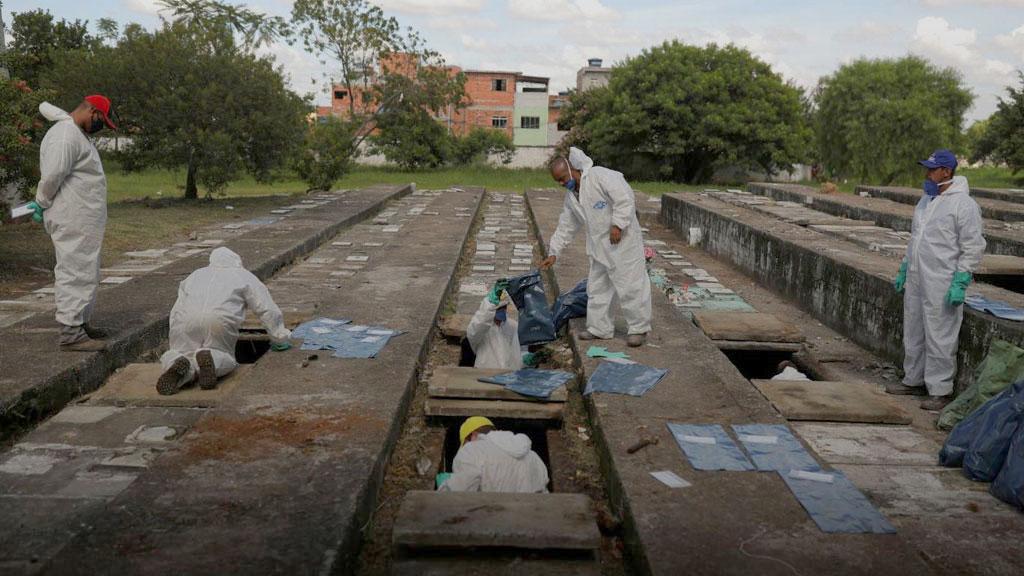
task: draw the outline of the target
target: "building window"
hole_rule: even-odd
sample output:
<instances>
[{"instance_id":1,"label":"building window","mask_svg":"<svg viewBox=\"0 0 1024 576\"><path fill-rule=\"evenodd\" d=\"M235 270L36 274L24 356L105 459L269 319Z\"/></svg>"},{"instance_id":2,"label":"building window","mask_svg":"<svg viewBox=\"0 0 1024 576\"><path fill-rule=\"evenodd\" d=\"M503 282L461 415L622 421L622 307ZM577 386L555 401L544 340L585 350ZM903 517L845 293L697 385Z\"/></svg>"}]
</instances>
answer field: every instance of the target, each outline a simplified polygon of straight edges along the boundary
<instances>
[{"instance_id":1,"label":"building window","mask_svg":"<svg viewBox=\"0 0 1024 576\"><path fill-rule=\"evenodd\" d=\"M525 129L540 129L540 117L532 117L522 116L521 119L521 123L520 128Z\"/></svg>"},{"instance_id":2,"label":"building window","mask_svg":"<svg viewBox=\"0 0 1024 576\"><path fill-rule=\"evenodd\" d=\"M506 91L507 83L507 79L492 79L492 91L502 91L502 92Z\"/></svg>"},{"instance_id":3,"label":"building window","mask_svg":"<svg viewBox=\"0 0 1024 576\"><path fill-rule=\"evenodd\" d=\"M348 95L347 91L343 90L335 90L334 93L334 99L338 100L345 99Z\"/></svg>"},{"instance_id":4,"label":"building window","mask_svg":"<svg viewBox=\"0 0 1024 576\"><path fill-rule=\"evenodd\" d=\"M507 117L501 116L495 116L491 118L492 127L497 128L503 128L507 127Z\"/></svg>"}]
</instances>

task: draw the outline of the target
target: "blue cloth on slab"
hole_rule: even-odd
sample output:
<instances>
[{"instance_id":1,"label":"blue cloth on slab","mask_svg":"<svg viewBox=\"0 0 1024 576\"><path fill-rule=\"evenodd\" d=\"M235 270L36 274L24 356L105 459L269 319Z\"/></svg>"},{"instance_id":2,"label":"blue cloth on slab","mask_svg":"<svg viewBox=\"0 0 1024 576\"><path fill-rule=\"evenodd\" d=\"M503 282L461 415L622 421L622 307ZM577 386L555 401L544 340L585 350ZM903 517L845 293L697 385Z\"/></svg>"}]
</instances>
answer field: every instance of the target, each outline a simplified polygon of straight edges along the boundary
<instances>
[{"instance_id":1,"label":"blue cloth on slab","mask_svg":"<svg viewBox=\"0 0 1024 576\"><path fill-rule=\"evenodd\" d=\"M732 425L733 430L759 471L786 471L794 469L798 470L815 471L820 470L820 466L793 435L785 424L750 424L746 425Z\"/></svg>"},{"instance_id":2,"label":"blue cloth on slab","mask_svg":"<svg viewBox=\"0 0 1024 576\"><path fill-rule=\"evenodd\" d=\"M1024 310L1019 309L1000 301L990 300L981 295L973 294L965 298L964 303L968 306L976 310L989 313L999 318L1016 321L1024 321Z\"/></svg>"},{"instance_id":3,"label":"blue cloth on slab","mask_svg":"<svg viewBox=\"0 0 1024 576\"><path fill-rule=\"evenodd\" d=\"M785 471L779 473L796 498L823 532L830 533L896 533L895 528L849 480L841 471L832 470L827 472L805 472L810 477L830 478L831 481L792 477L802 471Z\"/></svg>"},{"instance_id":4,"label":"blue cloth on slab","mask_svg":"<svg viewBox=\"0 0 1024 576\"><path fill-rule=\"evenodd\" d=\"M589 378L584 394L588 395L595 392L602 392L624 394L635 396L642 396L654 386L669 372L665 369L659 369L635 363L631 364L625 364L610 362L602 362Z\"/></svg>"},{"instance_id":5,"label":"blue cloth on slab","mask_svg":"<svg viewBox=\"0 0 1024 576\"><path fill-rule=\"evenodd\" d=\"M339 358L374 358L386 346L390 339L401 334L401 331L378 326L350 325L348 320L319 319L300 326L293 332L293 336L303 338L302 350L330 350L334 352L333 356Z\"/></svg>"},{"instance_id":6,"label":"blue cloth on slab","mask_svg":"<svg viewBox=\"0 0 1024 576\"><path fill-rule=\"evenodd\" d=\"M756 469L719 424L701 425L668 423L667 426L694 469L707 470L749 471Z\"/></svg>"},{"instance_id":7,"label":"blue cloth on slab","mask_svg":"<svg viewBox=\"0 0 1024 576\"><path fill-rule=\"evenodd\" d=\"M549 398L552 392L571 380L573 375L567 372L554 370L523 369L517 371L501 374L491 377L478 378L482 382L501 385L509 390L523 395L540 398Z\"/></svg>"},{"instance_id":8,"label":"blue cloth on slab","mask_svg":"<svg viewBox=\"0 0 1024 576\"><path fill-rule=\"evenodd\" d=\"M297 339L318 338L322 336L321 331L326 330L330 333L336 331L337 328L349 324L351 321L347 319L334 319L322 317L302 324L295 328L292 332L292 337Z\"/></svg>"}]
</instances>

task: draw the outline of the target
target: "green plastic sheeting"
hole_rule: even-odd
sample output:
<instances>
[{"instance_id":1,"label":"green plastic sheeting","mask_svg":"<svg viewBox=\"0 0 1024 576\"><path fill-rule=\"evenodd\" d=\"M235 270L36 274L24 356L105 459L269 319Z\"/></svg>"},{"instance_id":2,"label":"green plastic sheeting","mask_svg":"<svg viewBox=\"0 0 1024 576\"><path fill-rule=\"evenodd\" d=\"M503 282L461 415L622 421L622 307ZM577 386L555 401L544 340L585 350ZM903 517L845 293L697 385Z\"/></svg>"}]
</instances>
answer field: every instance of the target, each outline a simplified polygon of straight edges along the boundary
<instances>
[{"instance_id":1,"label":"green plastic sheeting","mask_svg":"<svg viewBox=\"0 0 1024 576\"><path fill-rule=\"evenodd\" d=\"M1002 340L993 340L988 353L975 374L975 382L951 402L941 413L937 423L939 429L950 430L968 415L1012 384L1024 378L1024 350Z\"/></svg>"}]
</instances>

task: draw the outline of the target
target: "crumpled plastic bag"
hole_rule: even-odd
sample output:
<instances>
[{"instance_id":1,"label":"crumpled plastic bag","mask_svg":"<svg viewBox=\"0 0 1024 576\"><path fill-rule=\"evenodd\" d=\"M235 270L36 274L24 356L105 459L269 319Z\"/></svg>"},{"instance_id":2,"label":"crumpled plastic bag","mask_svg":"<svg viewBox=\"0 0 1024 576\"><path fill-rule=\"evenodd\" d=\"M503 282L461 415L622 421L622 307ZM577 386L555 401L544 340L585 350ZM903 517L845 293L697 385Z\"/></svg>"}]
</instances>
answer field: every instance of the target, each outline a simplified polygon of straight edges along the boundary
<instances>
[{"instance_id":1,"label":"crumpled plastic bag","mask_svg":"<svg viewBox=\"0 0 1024 576\"><path fill-rule=\"evenodd\" d=\"M965 476L973 480L984 481L991 481L997 476L1003 466L1010 443L1024 416L1024 380L1021 380L991 399L962 421L952 430L939 454L940 465L952 467L963 466Z\"/></svg>"},{"instance_id":2,"label":"crumpled plastic bag","mask_svg":"<svg viewBox=\"0 0 1024 576\"><path fill-rule=\"evenodd\" d=\"M556 333L561 330L570 319L580 317L586 317L588 300L587 291L587 287L588 283L587 279L583 279L571 290L558 296L551 309L552 320Z\"/></svg>"},{"instance_id":3,"label":"crumpled plastic bag","mask_svg":"<svg viewBox=\"0 0 1024 576\"><path fill-rule=\"evenodd\" d=\"M518 327L518 334L521 345L541 344L555 340L556 333L540 273L536 271L528 274L507 279L509 284L506 290L519 312Z\"/></svg>"}]
</instances>

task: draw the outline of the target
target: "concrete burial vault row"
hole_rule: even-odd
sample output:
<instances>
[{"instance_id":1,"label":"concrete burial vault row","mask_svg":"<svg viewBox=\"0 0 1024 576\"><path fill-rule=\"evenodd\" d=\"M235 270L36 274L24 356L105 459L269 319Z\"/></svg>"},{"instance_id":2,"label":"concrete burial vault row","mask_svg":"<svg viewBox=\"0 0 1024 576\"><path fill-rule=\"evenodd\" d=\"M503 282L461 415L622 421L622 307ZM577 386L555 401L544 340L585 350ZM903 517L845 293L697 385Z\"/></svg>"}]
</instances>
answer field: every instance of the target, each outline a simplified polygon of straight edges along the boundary
<instances>
[{"instance_id":1,"label":"concrete burial vault row","mask_svg":"<svg viewBox=\"0 0 1024 576\"><path fill-rule=\"evenodd\" d=\"M375 359L337 360L327 352L290 351L268 353L218 388L205 403L119 401L116 390L68 407L32 431L3 455L0 483L0 573L91 574L319 574L352 572L363 525L367 523L437 318L449 293L460 256L483 195L481 188L407 195L408 188L351 193L349 198L360 203L326 209L315 228L259 239L243 239L234 247L265 276L302 252L310 257L272 278L267 284L279 305L315 307L315 315L402 330ZM127 293L121 296L136 313L116 318L120 326L157 334L165 324L170 295L154 284L144 306ZM394 225L358 224L323 242L334 231L382 208ZM112 360L97 360L92 372L99 381ZM119 347L142 347L146 341L141 335ZM153 282L176 285L175 277Z\"/></svg>"},{"instance_id":2,"label":"concrete burial vault row","mask_svg":"<svg viewBox=\"0 0 1024 576\"><path fill-rule=\"evenodd\" d=\"M901 255L873 251L852 242L702 194L668 194L662 200L662 221L685 236L692 227L702 229L700 247L711 255L726 260L767 287L798 303L821 321L867 349L899 365L903 358L902 335L903 297L894 291L892 283L898 269ZM960 339L957 384L959 390L968 384L975 367L981 363L992 339L998 338L1024 346L1024 328L1020 323L1004 320L966 308ZM1024 295L977 281L968 291L1024 308ZM877 199L816 194L810 207L821 211L831 202L857 207L858 202ZM851 210L845 216L870 218L877 213ZM769 186L756 185L761 190Z\"/></svg>"},{"instance_id":3,"label":"concrete burial vault row","mask_svg":"<svg viewBox=\"0 0 1024 576\"><path fill-rule=\"evenodd\" d=\"M169 312L176 298L178 283L195 269L208 263L208 252L184 258L131 281L99 292L93 323L110 330L114 334L106 351L99 353L70 353L57 351L57 329L51 312L40 313L22 322L0 329L0 367L0 434L8 428L27 425L59 409L73 398L96 389L111 372L166 339ZM306 210L228 241L224 245L239 254L248 269L264 280L299 257L306 255L340 230L375 214L388 201L409 194L411 186L384 186L348 192L314 210Z\"/></svg>"}]
</instances>

